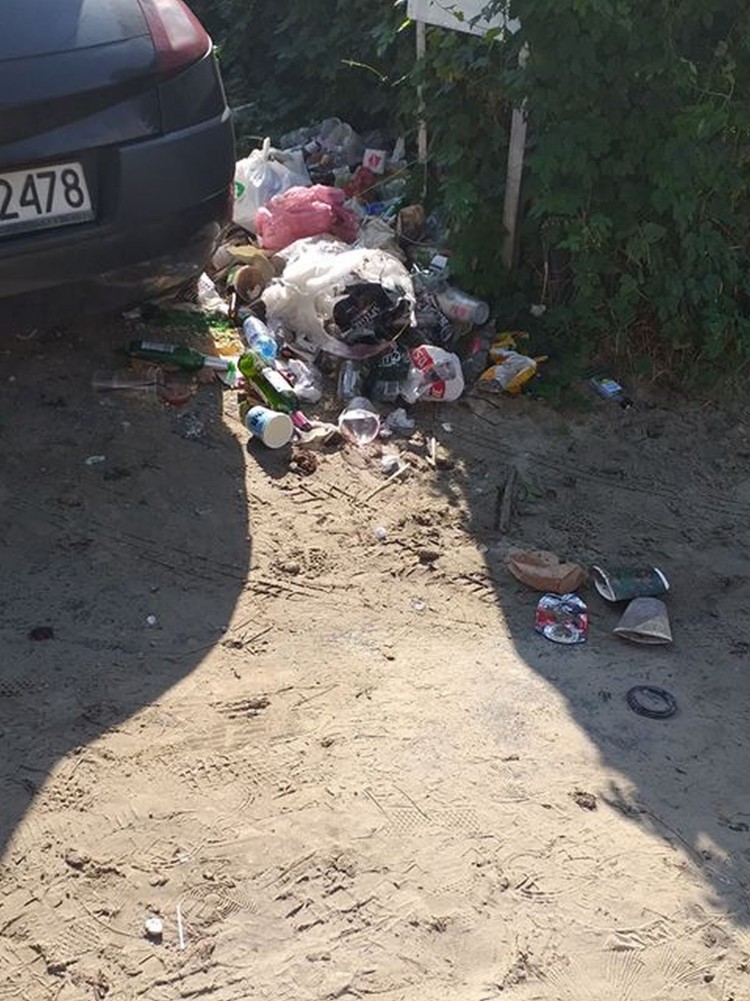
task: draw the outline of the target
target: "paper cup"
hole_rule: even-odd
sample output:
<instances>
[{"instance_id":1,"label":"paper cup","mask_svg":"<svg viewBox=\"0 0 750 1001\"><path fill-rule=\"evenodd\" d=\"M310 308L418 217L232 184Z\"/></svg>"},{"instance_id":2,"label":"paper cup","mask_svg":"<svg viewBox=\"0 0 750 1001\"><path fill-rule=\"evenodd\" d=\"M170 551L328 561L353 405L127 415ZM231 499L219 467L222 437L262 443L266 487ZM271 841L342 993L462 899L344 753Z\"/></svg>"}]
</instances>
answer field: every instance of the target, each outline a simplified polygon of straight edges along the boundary
<instances>
[{"instance_id":1,"label":"paper cup","mask_svg":"<svg viewBox=\"0 0 750 1001\"><path fill-rule=\"evenodd\" d=\"M611 602L628 600L640 597L657 597L669 591L669 582L663 572L658 567L615 567L606 569L599 566L592 566L595 588L604 599Z\"/></svg>"},{"instance_id":2,"label":"paper cup","mask_svg":"<svg viewBox=\"0 0 750 1001\"><path fill-rule=\"evenodd\" d=\"M627 607L614 633L622 638L641 644L652 645L666 645L672 643L672 634L666 605L660 599L648 598L635 598Z\"/></svg>"},{"instance_id":3,"label":"paper cup","mask_svg":"<svg viewBox=\"0 0 750 1001\"><path fill-rule=\"evenodd\" d=\"M258 289L264 290L274 277L273 269L267 259L263 257L263 264L260 261L238 267L233 277L233 284L239 298L244 302L251 302Z\"/></svg>"},{"instance_id":4,"label":"paper cup","mask_svg":"<svg viewBox=\"0 0 750 1001\"><path fill-rule=\"evenodd\" d=\"M293 423L289 415L271 410L262 406L255 406L249 410L245 418L245 425L251 435L260 439L266 447L273 449L281 448L289 443L293 435Z\"/></svg>"}]
</instances>

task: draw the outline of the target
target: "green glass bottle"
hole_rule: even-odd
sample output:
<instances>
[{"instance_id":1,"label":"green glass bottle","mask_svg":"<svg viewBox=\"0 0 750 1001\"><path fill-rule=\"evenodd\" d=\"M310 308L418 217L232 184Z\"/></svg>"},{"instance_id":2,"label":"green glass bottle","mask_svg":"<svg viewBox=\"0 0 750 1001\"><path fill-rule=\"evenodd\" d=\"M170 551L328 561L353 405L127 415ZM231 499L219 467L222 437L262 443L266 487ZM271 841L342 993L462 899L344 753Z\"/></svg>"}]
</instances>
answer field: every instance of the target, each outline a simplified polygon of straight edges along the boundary
<instances>
[{"instance_id":1,"label":"green glass bottle","mask_svg":"<svg viewBox=\"0 0 750 1001\"><path fill-rule=\"evenodd\" d=\"M267 363L256 351L246 351L239 360L238 365L239 370L261 397L270 409L292 414L299 410L299 401L293 389L287 381L280 373L269 367Z\"/></svg>"},{"instance_id":2,"label":"green glass bottle","mask_svg":"<svg viewBox=\"0 0 750 1001\"><path fill-rule=\"evenodd\" d=\"M128 354L132 357L177 367L187 372L195 372L205 367L220 371L229 370L231 363L230 359L217 356L206 355L192 348L183 345L145 340L135 340L130 343Z\"/></svg>"}]
</instances>

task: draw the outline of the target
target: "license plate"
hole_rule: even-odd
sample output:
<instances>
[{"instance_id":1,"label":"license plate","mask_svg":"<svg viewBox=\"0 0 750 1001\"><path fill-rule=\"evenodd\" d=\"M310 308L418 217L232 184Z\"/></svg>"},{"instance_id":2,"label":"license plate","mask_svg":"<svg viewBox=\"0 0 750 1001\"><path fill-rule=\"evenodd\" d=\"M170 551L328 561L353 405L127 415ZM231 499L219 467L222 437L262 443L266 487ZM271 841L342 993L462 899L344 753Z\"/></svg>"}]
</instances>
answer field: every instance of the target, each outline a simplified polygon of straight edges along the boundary
<instances>
[{"instance_id":1,"label":"license plate","mask_svg":"<svg viewBox=\"0 0 750 1001\"><path fill-rule=\"evenodd\" d=\"M0 173L0 236L21 232L57 227L92 220L94 216L90 195L82 165L78 161L36 168Z\"/></svg>"}]
</instances>

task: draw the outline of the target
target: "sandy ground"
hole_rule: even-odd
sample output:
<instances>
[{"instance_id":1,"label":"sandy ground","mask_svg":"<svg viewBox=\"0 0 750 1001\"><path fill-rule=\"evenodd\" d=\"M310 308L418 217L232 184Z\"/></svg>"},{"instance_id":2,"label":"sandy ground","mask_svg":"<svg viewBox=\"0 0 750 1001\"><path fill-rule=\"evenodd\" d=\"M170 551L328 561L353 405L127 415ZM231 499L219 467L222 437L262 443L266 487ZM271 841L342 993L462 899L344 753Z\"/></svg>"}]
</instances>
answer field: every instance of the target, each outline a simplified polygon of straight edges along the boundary
<instances>
[{"instance_id":1,"label":"sandy ground","mask_svg":"<svg viewBox=\"0 0 750 1001\"><path fill-rule=\"evenodd\" d=\"M7 340L2 355L0 767L0 997L36 1001L297 1000L376 996L391 1001L533 1001L746 1001L750 996L750 756L749 599L750 427L738 416L644 405L629 413L603 403L587 415L562 416L533 401L467 402L422 410L418 435L398 446L414 467L409 478L364 501L383 479L377 454L347 449L322 454L313 474L290 471L286 457L248 450L232 396L207 387L185 410L170 410L147 400L94 397L90 372L117 366L111 349L128 337L119 324L105 320L85 332ZM557 648L532 632L536 596L509 577L503 562L511 543L549 548L582 561L656 561L672 578L673 649L643 649L612 636L618 613L588 589L593 628L586 647ZM679 701L679 715L661 723L635 716L623 698L631 684L666 685ZM497 494L513 461L523 485L511 531L503 537L494 528ZM146 941L143 922L150 913L164 918L163 943ZM441 443L437 471L425 462L424 435L435 432ZM178 947L177 906L183 914L185 949ZM51 640L28 639L37 627L51 627Z\"/></svg>"}]
</instances>

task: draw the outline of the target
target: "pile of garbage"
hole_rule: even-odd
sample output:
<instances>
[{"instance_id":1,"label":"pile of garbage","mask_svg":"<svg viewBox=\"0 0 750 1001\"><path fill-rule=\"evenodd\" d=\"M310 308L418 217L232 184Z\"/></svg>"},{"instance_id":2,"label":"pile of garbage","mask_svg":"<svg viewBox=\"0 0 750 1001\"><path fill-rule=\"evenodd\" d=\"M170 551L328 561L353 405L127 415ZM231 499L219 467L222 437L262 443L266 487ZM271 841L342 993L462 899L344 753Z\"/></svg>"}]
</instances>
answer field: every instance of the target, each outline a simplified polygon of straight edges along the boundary
<instances>
[{"instance_id":1,"label":"pile of garbage","mask_svg":"<svg viewBox=\"0 0 750 1001\"><path fill-rule=\"evenodd\" d=\"M302 129L283 137L275 148L269 140L236 165L234 223L194 293L194 308L225 315L241 337L241 354L211 357L176 345L133 342L130 355L166 369L217 371L226 384L242 390L246 396L245 419L249 431L270 447L318 439L324 431L305 411L322 400L327 381L343 407L337 426L325 425L325 434L339 433L360 446L413 423L403 409L427 401L456 401L470 384L484 391L517 394L536 373L539 361L518 350L518 334L495 335L487 304L451 284L449 251L437 220L427 218L422 205L407 203L408 171L402 139L389 149L377 134L363 139L346 123L332 118L313 128Z\"/></svg>"}]
</instances>

